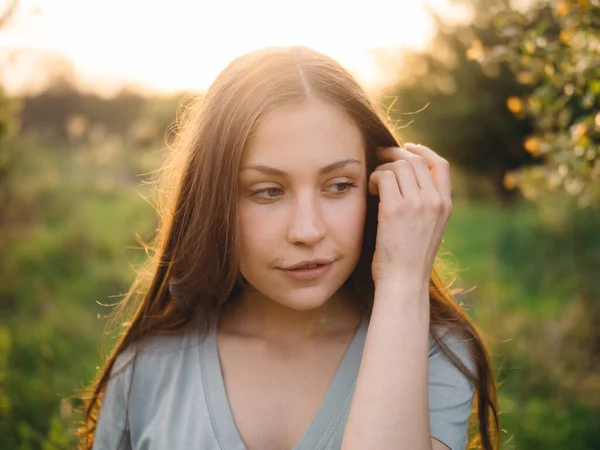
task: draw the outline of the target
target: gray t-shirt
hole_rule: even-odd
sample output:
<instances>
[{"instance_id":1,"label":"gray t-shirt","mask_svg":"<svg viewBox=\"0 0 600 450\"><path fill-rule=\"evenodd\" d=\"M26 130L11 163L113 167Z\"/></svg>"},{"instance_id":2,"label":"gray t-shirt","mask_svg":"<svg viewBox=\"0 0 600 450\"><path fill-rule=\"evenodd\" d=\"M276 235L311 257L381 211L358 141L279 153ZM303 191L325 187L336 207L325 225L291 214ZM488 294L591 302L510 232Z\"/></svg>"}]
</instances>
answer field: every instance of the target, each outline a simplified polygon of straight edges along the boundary
<instances>
[{"instance_id":1,"label":"gray t-shirt","mask_svg":"<svg viewBox=\"0 0 600 450\"><path fill-rule=\"evenodd\" d=\"M131 362L134 350L127 350L118 358L101 407L95 435L94 450L153 450L157 449L230 450L246 450L237 430L227 397L218 354L216 335L216 320L211 320L207 336L203 340L198 326L188 326L179 334L149 337L134 366ZM428 388L431 436L447 445L452 450L466 449L468 420L471 412L474 388L467 378L458 370L430 339ZM357 330L337 370L327 393L312 422L293 450L335 450L340 449L362 355L368 324L365 318ZM451 334L446 334L444 340L471 371L473 366L465 344Z\"/></svg>"}]
</instances>

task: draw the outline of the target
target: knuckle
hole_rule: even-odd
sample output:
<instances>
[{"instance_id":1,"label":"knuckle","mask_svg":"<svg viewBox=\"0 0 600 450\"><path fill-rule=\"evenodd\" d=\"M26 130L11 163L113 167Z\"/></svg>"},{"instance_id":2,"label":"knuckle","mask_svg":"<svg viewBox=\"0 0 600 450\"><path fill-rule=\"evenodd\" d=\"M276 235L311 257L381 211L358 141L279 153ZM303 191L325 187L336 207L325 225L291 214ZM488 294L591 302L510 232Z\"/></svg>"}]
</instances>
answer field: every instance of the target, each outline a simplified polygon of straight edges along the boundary
<instances>
[{"instance_id":1,"label":"knuckle","mask_svg":"<svg viewBox=\"0 0 600 450\"><path fill-rule=\"evenodd\" d=\"M411 207L413 210L418 212L423 210L424 208L424 204L420 198L412 198L407 201L407 202Z\"/></svg>"},{"instance_id":2,"label":"knuckle","mask_svg":"<svg viewBox=\"0 0 600 450\"><path fill-rule=\"evenodd\" d=\"M383 170L381 173L381 177L386 179L389 181L395 179L395 174L390 170Z\"/></svg>"},{"instance_id":3,"label":"knuckle","mask_svg":"<svg viewBox=\"0 0 600 450\"><path fill-rule=\"evenodd\" d=\"M388 204L384 205L384 204L380 205L380 206L379 210L383 218L389 219L399 217L397 216L401 215L402 209L401 205L397 203L393 204Z\"/></svg>"},{"instance_id":4,"label":"knuckle","mask_svg":"<svg viewBox=\"0 0 600 450\"><path fill-rule=\"evenodd\" d=\"M453 205L451 201L446 203L445 202L444 208L448 216L449 216L452 214L453 210Z\"/></svg>"},{"instance_id":5,"label":"knuckle","mask_svg":"<svg viewBox=\"0 0 600 450\"><path fill-rule=\"evenodd\" d=\"M437 212L441 212L444 208L444 204L441 198L437 197L433 197L429 202L429 205L432 210Z\"/></svg>"}]
</instances>

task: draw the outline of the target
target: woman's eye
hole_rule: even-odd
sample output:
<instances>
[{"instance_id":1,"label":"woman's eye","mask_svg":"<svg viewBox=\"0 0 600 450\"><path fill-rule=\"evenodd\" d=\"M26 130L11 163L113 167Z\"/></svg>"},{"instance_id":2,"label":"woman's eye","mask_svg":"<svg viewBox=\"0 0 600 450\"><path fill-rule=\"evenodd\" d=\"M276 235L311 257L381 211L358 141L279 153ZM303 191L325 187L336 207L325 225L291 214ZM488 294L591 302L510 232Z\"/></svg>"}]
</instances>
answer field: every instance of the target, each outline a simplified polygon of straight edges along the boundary
<instances>
[{"instance_id":1,"label":"woman's eye","mask_svg":"<svg viewBox=\"0 0 600 450\"><path fill-rule=\"evenodd\" d=\"M356 187L356 184L352 182L341 182L339 183L335 183L328 186L329 190L330 193L337 194L341 194L346 192L352 188L352 187Z\"/></svg>"},{"instance_id":2,"label":"woman's eye","mask_svg":"<svg viewBox=\"0 0 600 450\"><path fill-rule=\"evenodd\" d=\"M277 196L281 194L283 190L281 188L275 187L269 187L267 188L266 188L254 191L252 194L254 196L264 200L269 200L277 198Z\"/></svg>"}]
</instances>

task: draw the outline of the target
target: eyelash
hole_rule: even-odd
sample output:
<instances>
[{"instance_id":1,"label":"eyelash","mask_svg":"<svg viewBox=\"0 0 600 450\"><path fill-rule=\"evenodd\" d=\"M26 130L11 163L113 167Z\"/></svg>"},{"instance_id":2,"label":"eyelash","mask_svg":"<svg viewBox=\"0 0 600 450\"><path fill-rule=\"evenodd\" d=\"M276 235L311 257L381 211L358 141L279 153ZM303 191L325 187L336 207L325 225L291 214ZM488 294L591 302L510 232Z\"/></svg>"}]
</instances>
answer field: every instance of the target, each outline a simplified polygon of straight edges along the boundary
<instances>
[{"instance_id":1,"label":"eyelash","mask_svg":"<svg viewBox=\"0 0 600 450\"><path fill-rule=\"evenodd\" d=\"M272 187L265 188L254 191L251 192L251 196L259 198L259 199L267 202L277 200L277 197L260 197L260 194L268 192L270 190L275 189L280 191L284 190L282 188ZM333 183L327 187L336 186L344 186L345 189L341 191L333 192L331 194L338 196L345 194L351 189L357 187L357 184L353 182L341 182L337 183Z\"/></svg>"}]
</instances>

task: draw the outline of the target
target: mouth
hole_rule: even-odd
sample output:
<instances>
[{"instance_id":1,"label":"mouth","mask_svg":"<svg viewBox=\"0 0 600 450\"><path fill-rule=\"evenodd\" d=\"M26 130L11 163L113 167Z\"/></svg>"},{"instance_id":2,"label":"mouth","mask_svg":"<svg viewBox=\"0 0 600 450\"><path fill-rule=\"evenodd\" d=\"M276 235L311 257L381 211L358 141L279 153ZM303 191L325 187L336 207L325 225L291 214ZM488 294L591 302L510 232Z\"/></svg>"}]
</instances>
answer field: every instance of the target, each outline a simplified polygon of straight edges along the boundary
<instances>
[{"instance_id":1,"label":"mouth","mask_svg":"<svg viewBox=\"0 0 600 450\"><path fill-rule=\"evenodd\" d=\"M324 278L332 269L334 261L322 260L315 260L311 261L304 261L294 265L284 268L279 269L287 278L296 282L315 282Z\"/></svg>"},{"instance_id":2,"label":"mouth","mask_svg":"<svg viewBox=\"0 0 600 450\"><path fill-rule=\"evenodd\" d=\"M283 268L282 270L298 271L303 270L307 270L316 269L325 266L330 265L333 261L321 259L318 260L302 261L296 264Z\"/></svg>"}]
</instances>

